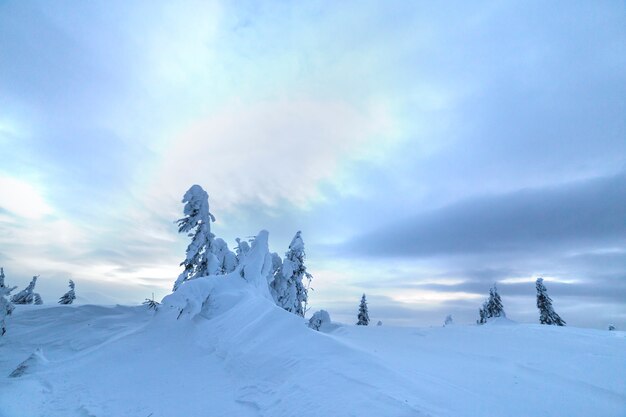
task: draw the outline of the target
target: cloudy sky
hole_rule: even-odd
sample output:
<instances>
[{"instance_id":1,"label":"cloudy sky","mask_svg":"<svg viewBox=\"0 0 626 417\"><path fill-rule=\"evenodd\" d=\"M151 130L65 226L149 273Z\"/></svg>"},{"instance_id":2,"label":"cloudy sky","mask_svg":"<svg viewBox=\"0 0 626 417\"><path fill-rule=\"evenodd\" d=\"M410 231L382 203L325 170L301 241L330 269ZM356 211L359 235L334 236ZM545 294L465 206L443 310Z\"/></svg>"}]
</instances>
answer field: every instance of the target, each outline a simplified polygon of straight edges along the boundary
<instances>
[{"instance_id":1,"label":"cloudy sky","mask_svg":"<svg viewBox=\"0 0 626 417\"><path fill-rule=\"evenodd\" d=\"M23 1L0 1L0 259L10 284L24 286L37 273L43 300L52 304L65 290L68 277L75 279L85 301L136 303L151 295L165 296L178 273L187 239L177 234L173 221L182 216L180 198L194 182L209 191L215 233L229 242L269 229L271 249L283 254L296 230L303 230L313 282L312 309L327 308L336 320L354 322L360 294L367 292L372 319L402 325L439 325L449 312L461 323L473 322L491 284L497 281L510 319L536 323L534 279L543 275L557 311L571 325L605 328L609 321L626 328L626 8L623 1L339 2L229 2Z\"/></svg>"}]
</instances>

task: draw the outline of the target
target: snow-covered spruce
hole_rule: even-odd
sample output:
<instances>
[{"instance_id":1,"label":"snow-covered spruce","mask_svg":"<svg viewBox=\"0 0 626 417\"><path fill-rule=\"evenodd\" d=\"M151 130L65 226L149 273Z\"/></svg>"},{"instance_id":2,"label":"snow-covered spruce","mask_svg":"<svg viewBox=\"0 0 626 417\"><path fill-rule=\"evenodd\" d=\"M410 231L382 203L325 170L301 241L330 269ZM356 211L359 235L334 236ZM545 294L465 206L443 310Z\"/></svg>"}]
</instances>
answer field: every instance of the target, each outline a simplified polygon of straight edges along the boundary
<instances>
[{"instance_id":1,"label":"snow-covered spruce","mask_svg":"<svg viewBox=\"0 0 626 417\"><path fill-rule=\"evenodd\" d=\"M444 322L444 327L450 325L454 324L454 323L452 315L447 315Z\"/></svg>"},{"instance_id":2,"label":"snow-covered spruce","mask_svg":"<svg viewBox=\"0 0 626 417\"><path fill-rule=\"evenodd\" d=\"M69 280L69 291L64 294L59 300L58 303L63 305L67 305L72 304L75 299L76 299L75 290L75 284L73 280Z\"/></svg>"},{"instance_id":3,"label":"snow-covered spruce","mask_svg":"<svg viewBox=\"0 0 626 417\"><path fill-rule=\"evenodd\" d=\"M616 328L613 324L609 324L608 326L608 330L611 331L615 331L616 329Z\"/></svg>"},{"instance_id":4,"label":"snow-covered spruce","mask_svg":"<svg viewBox=\"0 0 626 417\"><path fill-rule=\"evenodd\" d=\"M330 314L325 310L319 310L313 314L313 316L309 319L308 326L310 328L319 331L322 327L331 323Z\"/></svg>"},{"instance_id":5,"label":"snow-covered spruce","mask_svg":"<svg viewBox=\"0 0 626 417\"><path fill-rule=\"evenodd\" d=\"M308 300L308 286L313 276L308 272L304 263L306 256L301 231L298 231L292 240L288 250L285 255L280 272L275 275L270 285L272 294L275 300L277 305L288 311L303 317L306 311L306 304ZM273 256L273 263L277 265L278 261ZM303 281L306 278L308 280L306 287Z\"/></svg>"},{"instance_id":6,"label":"snow-covered spruce","mask_svg":"<svg viewBox=\"0 0 626 417\"><path fill-rule=\"evenodd\" d=\"M42 304L43 302L40 295L38 293L34 293L34 290L38 276L34 276L28 286L23 290L14 295L11 299L12 304Z\"/></svg>"},{"instance_id":7,"label":"snow-covered spruce","mask_svg":"<svg viewBox=\"0 0 626 417\"><path fill-rule=\"evenodd\" d=\"M536 280L537 298L537 307L540 312L540 317L539 319L541 324L563 326L567 323L554 311L552 306L552 302L551 298L547 295L547 290L543 283L543 278L539 278Z\"/></svg>"},{"instance_id":8,"label":"snow-covered spruce","mask_svg":"<svg viewBox=\"0 0 626 417\"><path fill-rule=\"evenodd\" d=\"M358 321L355 325L361 325L366 326L368 325L370 320L369 316L368 311L366 296L367 295L363 294L360 302L358 316L357 315Z\"/></svg>"},{"instance_id":9,"label":"snow-covered spruce","mask_svg":"<svg viewBox=\"0 0 626 417\"><path fill-rule=\"evenodd\" d=\"M230 273L237 267L237 258L234 253L229 250L227 244L221 239L215 239L215 235L211 232L210 223L215 221L215 217L209 211L208 193L198 185L193 185L185 194L182 201L185 205L184 210L185 217L177 220L179 233L186 233L193 239L186 249L186 259L179 265L184 266L184 270L176 280L173 290L177 289L182 282L202 276Z\"/></svg>"},{"instance_id":10,"label":"snow-covered spruce","mask_svg":"<svg viewBox=\"0 0 626 417\"><path fill-rule=\"evenodd\" d=\"M482 306L479 310L479 320L477 320L477 324L485 324L489 318L500 317L506 317L500 296L498 293L496 284L494 283L493 287L490 288L488 300L484 302Z\"/></svg>"},{"instance_id":11,"label":"snow-covered spruce","mask_svg":"<svg viewBox=\"0 0 626 417\"><path fill-rule=\"evenodd\" d=\"M6 324L5 320L7 316L11 315L14 309L13 305L7 298L10 294L16 287L10 287L6 286L5 281L5 277L4 273L3 268L0 268L0 336L3 336L6 332Z\"/></svg>"}]
</instances>

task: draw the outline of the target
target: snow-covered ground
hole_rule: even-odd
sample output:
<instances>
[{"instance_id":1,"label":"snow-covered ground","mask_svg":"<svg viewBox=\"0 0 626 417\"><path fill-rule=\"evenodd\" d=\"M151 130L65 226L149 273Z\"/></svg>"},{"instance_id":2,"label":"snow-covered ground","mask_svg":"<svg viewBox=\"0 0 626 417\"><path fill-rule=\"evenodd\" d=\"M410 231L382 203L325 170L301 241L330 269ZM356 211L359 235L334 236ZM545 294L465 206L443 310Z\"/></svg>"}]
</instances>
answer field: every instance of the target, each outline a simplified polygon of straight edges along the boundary
<instances>
[{"instance_id":1,"label":"snow-covered ground","mask_svg":"<svg viewBox=\"0 0 626 417\"><path fill-rule=\"evenodd\" d=\"M625 332L520 324L502 320L482 326L458 326L419 328L340 325L325 333L308 329L300 318L275 306L267 297L259 296L244 280L226 276L187 283L164 303L156 314L143 306L19 306L8 322L8 333L0 339L0 417L96 416L101 417L256 416L450 416L553 417L626 416L626 336ZM9 377L12 371L39 348L27 363L22 376ZM200 299L210 294L203 305L192 305L194 293Z\"/></svg>"}]
</instances>

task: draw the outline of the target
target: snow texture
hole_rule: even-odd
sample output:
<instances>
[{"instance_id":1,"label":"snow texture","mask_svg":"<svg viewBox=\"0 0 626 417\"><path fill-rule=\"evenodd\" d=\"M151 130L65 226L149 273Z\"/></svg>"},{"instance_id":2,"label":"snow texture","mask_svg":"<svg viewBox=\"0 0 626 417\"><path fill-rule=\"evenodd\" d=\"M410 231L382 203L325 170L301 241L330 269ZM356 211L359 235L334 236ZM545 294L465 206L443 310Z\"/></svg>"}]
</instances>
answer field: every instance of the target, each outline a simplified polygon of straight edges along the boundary
<instances>
[{"instance_id":1,"label":"snow texture","mask_svg":"<svg viewBox=\"0 0 626 417\"><path fill-rule=\"evenodd\" d=\"M235 275L204 277L184 283L177 292L163 300L164 306L155 315L144 307L103 307L91 305L43 307L23 305L13 314L11 329L0 342L0 417L169 417L173 416L302 417L378 417L382 416L405 417L518 417L539 416L562 417L624 417L626 389L623 371L626 367L626 336L625 332L512 323L501 317L484 326L463 326L420 328L384 326L339 326L331 332L310 331L300 318L276 306L271 299L260 297L245 280ZM39 347L43 347L49 362L27 366L23 375L14 379L7 376ZM204 314L183 314L177 321L177 306L194 297L199 310L203 299L209 298Z\"/></svg>"}]
</instances>

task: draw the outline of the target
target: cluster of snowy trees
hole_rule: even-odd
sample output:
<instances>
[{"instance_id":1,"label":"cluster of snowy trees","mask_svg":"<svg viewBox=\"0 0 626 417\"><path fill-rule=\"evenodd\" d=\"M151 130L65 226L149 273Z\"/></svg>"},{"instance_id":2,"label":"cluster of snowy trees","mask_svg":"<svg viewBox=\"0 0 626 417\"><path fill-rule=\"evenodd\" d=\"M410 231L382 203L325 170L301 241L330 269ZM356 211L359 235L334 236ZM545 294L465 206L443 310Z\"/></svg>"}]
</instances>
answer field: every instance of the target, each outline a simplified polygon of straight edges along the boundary
<instances>
[{"instance_id":1,"label":"cluster of snowy trees","mask_svg":"<svg viewBox=\"0 0 626 417\"><path fill-rule=\"evenodd\" d=\"M19 292L8 298L11 292L17 288L16 286L12 287L8 287L5 283L5 278L4 269L0 267L0 337L6 333L6 317L12 314L14 310L14 305L19 305L32 304L39 305L43 304L42 296L34 291L38 276L34 276L28 286ZM74 289L75 285L73 281L69 279L69 291L64 294L59 300L59 304L71 304L76 298Z\"/></svg>"},{"instance_id":2,"label":"cluster of snowy trees","mask_svg":"<svg viewBox=\"0 0 626 417\"><path fill-rule=\"evenodd\" d=\"M539 320L541 324L563 326L567 323L554 311L552 304L552 299L548 296L546 287L543 283L543 278L539 277L536 281L537 299L536 303L539 310ZM490 289L488 298L479 310L479 318L477 321L478 325L487 323L488 319L498 317L506 317L501 298L497 290L496 283Z\"/></svg>"},{"instance_id":3,"label":"cluster of snowy trees","mask_svg":"<svg viewBox=\"0 0 626 417\"><path fill-rule=\"evenodd\" d=\"M211 223L216 220L209 208L209 195L200 185L193 185L184 195L183 199L185 216L177 221L179 233L187 233L191 240L186 251L186 258L179 264L185 268L173 285L174 292L185 282L197 278L210 275L225 275L236 271L245 280L245 259L254 244L254 238L248 242L237 238L235 252L231 251L224 240L216 237L211 231ZM290 312L303 317L307 309L309 285L312 278L305 265L306 254L301 231L298 231L293 238L283 260L277 253L269 253L267 275L270 292L276 304Z\"/></svg>"}]
</instances>

